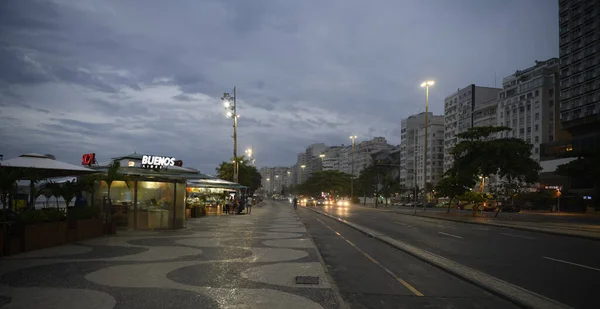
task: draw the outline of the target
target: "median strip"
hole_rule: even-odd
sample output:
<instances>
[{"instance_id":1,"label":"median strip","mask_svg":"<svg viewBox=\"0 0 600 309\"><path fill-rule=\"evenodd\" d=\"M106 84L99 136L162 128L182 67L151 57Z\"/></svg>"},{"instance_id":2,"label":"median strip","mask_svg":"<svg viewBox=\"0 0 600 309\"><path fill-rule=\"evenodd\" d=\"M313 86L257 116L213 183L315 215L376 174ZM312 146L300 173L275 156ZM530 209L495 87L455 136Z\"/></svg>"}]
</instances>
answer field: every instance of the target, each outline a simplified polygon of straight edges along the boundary
<instances>
[{"instance_id":1,"label":"median strip","mask_svg":"<svg viewBox=\"0 0 600 309\"><path fill-rule=\"evenodd\" d=\"M508 300L518 305L526 308L541 309L565 309L570 307L551 299L494 277L463 265L451 260L401 241L392 238L382 233L315 209L307 208L315 212L338 221L381 241L455 275L484 289Z\"/></svg>"}]
</instances>

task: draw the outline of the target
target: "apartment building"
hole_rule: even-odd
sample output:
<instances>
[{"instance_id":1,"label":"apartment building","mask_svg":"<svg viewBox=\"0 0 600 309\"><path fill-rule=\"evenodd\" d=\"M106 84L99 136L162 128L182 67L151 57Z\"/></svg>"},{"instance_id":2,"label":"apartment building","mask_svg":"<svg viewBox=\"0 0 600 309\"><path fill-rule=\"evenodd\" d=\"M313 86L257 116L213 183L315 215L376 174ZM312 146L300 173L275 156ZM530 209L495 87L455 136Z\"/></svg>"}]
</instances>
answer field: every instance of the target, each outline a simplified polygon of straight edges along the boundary
<instances>
[{"instance_id":1,"label":"apartment building","mask_svg":"<svg viewBox=\"0 0 600 309\"><path fill-rule=\"evenodd\" d=\"M575 137L588 136L590 140L598 141L598 136L600 132L600 3L596 0L559 0L559 35L560 57L560 120L562 127L570 132Z\"/></svg>"},{"instance_id":2,"label":"apartment building","mask_svg":"<svg viewBox=\"0 0 600 309\"><path fill-rule=\"evenodd\" d=\"M259 171L262 177L261 184L264 190L268 194L276 194L280 193L283 188L290 185L292 182L292 170L288 167L280 167L262 167Z\"/></svg>"},{"instance_id":3,"label":"apartment building","mask_svg":"<svg viewBox=\"0 0 600 309\"><path fill-rule=\"evenodd\" d=\"M443 176L444 170L444 150L445 122L444 116L439 116L428 113L428 144L427 167L424 166L425 130L425 113L420 113L409 117L401 121L400 166L400 184L406 187L414 187L416 183L420 188L424 188L426 182L434 184ZM427 168L427 179L425 179L425 168Z\"/></svg>"},{"instance_id":4,"label":"apartment building","mask_svg":"<svg viewBox=\"0 0 600 309\"><path fill-rule=\"evenodd\" d=\"M477 106L482 106L484 102L489 102L497 98L498 94L502 89L498 88L483 87L472 84L459 90L445 98L444 103L444 171L448 170L452 165L453 159L450 153L452 149L459 141L456 135L466 131L474 126L473 117L473 112Z\"/></svg>"},{"instance_id":5,"label":"apartment building","mask_svg":"<svg viewBox=\"0 0 600 309\"><path fill-rule=\"evenodd\" d=\"M540 144L555 141L560 132L558 117L558 111L559 77L558 79L559 62L557 58L552 58L545 61L536 61L534 66L519 71L503 79L503 89L498 96L497 125L512 128L511 132L501 132L498 137L512 137L522 139L533 145L532 158L540 162Z\"/></svg>"},{"instance_id":6,"label":"apartment building","mask_svg":"<svg viewBox=\"0 0 600 309\"><path fill-rule=\"evenodd\" d=\"M322 162L323 168L324 171L331 170L340 170L340 163L339 165L340 153L343 148L344 148L344 144L340 146L332 146L327 149L324 153L324 157Z\"/></svg>"}]
</instances>

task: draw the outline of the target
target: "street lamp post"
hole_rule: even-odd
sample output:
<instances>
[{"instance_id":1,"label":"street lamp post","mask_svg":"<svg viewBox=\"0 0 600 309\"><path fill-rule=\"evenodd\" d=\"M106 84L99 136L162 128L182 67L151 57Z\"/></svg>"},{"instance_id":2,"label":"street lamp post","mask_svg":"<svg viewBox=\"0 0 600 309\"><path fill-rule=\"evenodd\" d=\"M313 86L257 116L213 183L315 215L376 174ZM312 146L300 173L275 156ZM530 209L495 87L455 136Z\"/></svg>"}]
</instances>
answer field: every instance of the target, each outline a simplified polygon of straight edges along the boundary
<instances>
[{"instance_id":1,"label":"street lamp post","mask_svg":"<svg viewBox=\"0 0 600 309\"><path fill-rule=\"evenodd\" d=\"M303 183L304 181L304 170L306 166L307 165L301 165L301 182L299 183Z\"/></svg>"},{"instance_id":2,"label":"street lamp post","mask_svg":"<svg viewBox=\"0 0 600 309\"><path fill-rule=\"evenodd\" d=\"M239 180L239 165L237 157L237 126L238 118L236 100L236 86L233 89L233 97L228 93L224 93L223 97L221 98L223 102L225 108L227 112L226 115L229 118L233 118L233 144L234 142L233 151L234 158L233 175L233 181L237 183Z\"/></svg>"},{"instance_id":3,"label":"street lamp post","mask_svg":"<svg viewBox=\"0 0 600 309\"><path fill-rule=\"evenodd\" d=\"M351 196L350 194L351 204L353 200L353 188L354 170L354 157L355 139L358 137L354 135L353 135L349 137L352 141L351 152Z\"/></svg>"},{"instance_id":4,"label":"street lamp post","mask_svg":"<svg viewBox=\"0 0 600 309\"><path fill-rule=\"evenodd\" d=\"M426 94L425 117L425 126L424 149L423 172L424 178L424 186L425 190L427 186L427 166L428 144L428 107L429 91L429 87L436 83L432 80L426 81L421 84L421 87L426 87ZM426 210L427 194L425 196L425 201L423 204L424 211Z\"/></svg>"}]
</instances>

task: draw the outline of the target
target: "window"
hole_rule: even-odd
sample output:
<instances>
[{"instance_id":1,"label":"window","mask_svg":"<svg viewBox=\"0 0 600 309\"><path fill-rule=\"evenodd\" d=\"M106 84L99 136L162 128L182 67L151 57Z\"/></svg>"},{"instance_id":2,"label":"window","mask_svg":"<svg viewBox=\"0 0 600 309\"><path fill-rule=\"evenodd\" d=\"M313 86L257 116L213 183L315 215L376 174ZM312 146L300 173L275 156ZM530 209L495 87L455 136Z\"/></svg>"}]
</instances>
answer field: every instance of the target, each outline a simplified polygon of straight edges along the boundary
<instances>
[{"instance_id":1,"label":"window","mask_svg":"<svg viewBox=\"0 0 600 309\"><path fill-rule=\"evenodd\" d=\"M534 143L539 143L539 136L535 136L534 141L536 142Z\"/></svg>"},{"instance_id":2,"label":"window","mask_svg":"<svg viewBox=\"0 0 600 309\"><path fill-rule=\"evenodd\" d=\"M535 130L534 128L535 132L537 132L539 131L539 126L537 123L535 126Z\"/></svg>"},{"instance_id":3,"label":"window","mask_svg":"<svg viewBox=\"0 0 600 309\"><path fill-rule=\"evenodd\" d=\"M535 120L539 120L539 113L535 113Z\"/></svg>"},{"instance_id":4,"label":"window","mask_svg":"<svg viewBox=\"0 0 600 309\"><path fill-rule=\"evenodd\" d=\"M553 100L549 100L548 105L549 107L553 107L554 105L554 101Z\"/></svg>"},{"instance_id":5,"label":"window","mask_svg":"<svg viewBox=\"0 0 600 309\"><path fill-rule=\"evenodd\" d=\"M554 140L554 136L553 135L549 135L549 142L553 142Z\"/></svg>"},{"instance_id":6,"label":"window","mask_svg":"<svg viewBox=\"0 0 600 309\"><path fill-rule=\"evenodd\" d=\"M535 90L535 97L538 97L539 95L539 90Z\"/></svg>"},{"instance_id":7,"label":"window","mask_svg":"<svg viewBox=\"0 0 600 309\"><path fill-rule=\"evenodd\" d=\"M552 88L549 89L549 94L551 97L554 96L554 89Z\"/></svg>"}]
</instances>

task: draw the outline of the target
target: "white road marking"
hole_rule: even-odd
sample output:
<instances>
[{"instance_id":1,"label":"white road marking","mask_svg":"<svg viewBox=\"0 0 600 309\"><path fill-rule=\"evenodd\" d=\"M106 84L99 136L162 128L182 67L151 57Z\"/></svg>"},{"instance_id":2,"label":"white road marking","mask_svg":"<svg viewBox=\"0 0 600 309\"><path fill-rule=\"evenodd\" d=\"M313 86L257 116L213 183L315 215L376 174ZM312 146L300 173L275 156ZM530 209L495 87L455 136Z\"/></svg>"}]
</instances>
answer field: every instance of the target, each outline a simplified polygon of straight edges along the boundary
<instances>
[{"instance_id":1,"label":"white road marking","mask_svg":"<svg viewBox=\"0 0 600 309\"><path fill-rule=\"evenodd\" d=\"M520 238L532 240L535 240L535 238L526 236L512 234L506 233L499 233L499 234L507 236L515 237Z\"/></svg>"},{"instance_id":2,"label":"white road marking","mask_svg":"<svg viewBox=\"0 0 600 309\"><path fill-rule=\"evenodd\" d=\"M567 264L578 266L583 268L592 269L590 270L600 271L600 269L584 265L576 263L566 261L558 259L547 257L542 257L542 258L550 260Z\"/></svg>"},{"instance_id":3,"label":"white road marking","mask_svg":"<svg viewBox=\"0 0 600 309\"><path fill-rule=\"evenodd\" d=\"M447 233L441 232L437 232L440 234L456 238L462 239L463 237Z\"/></svg>"},{"instance_id":4,"label":"white road marking","mask_svg":"<svg viewBox=\"0 0 600 309\"><path fill-rule=\"evenodd\" d=\"M395 222L393 223L398 224L404 226L408 228L411 228L412 226L402 222Z\"/></svg>"}]
</instances>

